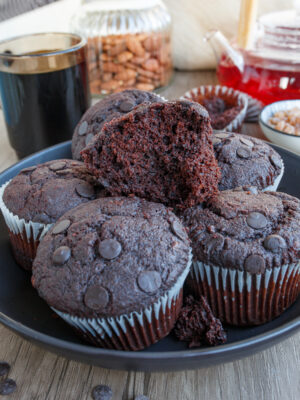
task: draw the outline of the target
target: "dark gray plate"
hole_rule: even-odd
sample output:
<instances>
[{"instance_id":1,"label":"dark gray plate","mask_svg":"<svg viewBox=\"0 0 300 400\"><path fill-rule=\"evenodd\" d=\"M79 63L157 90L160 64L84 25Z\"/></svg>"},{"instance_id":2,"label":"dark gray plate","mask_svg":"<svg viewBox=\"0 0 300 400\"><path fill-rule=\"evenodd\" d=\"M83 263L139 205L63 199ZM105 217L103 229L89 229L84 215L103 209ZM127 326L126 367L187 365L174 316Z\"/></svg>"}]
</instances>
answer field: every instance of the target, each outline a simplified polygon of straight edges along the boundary
<instances>
[{"instance_id":1,"label":"dark gray plate","mask_svg":"<svg viewBox=\"0 0 300 400\"><path fill-rule=\"evenodd\" d=\"M177 341L171 334L167 337L144 351L136 352L126 352L97 348L84 344L76 337L71 328L61 320L55 317L48 307L32 288L29 274L16 265L12 257L4 221L1 216L0 223L0 271L1 275L0 284L0 321L8 327L25 338L49 350L73 359L107 368L144 371L164 371L190 369L203 367L235 360L247 356L264 349L288 337L297 331L300 326L300 299L278 318L267 324L252 328L238 328L228 327L228 344L216 347L204 347L193 350L188 350L186 344ZM70 142L66 142L44 150L25 159L3 172L0 176L0 186L13 177L23 168L50 160L62 158L71 158ZM273 146L281 155L285 163L285 174L279 189L300 198L300 157L276 146Z\"/></svg>"}]
</instances>

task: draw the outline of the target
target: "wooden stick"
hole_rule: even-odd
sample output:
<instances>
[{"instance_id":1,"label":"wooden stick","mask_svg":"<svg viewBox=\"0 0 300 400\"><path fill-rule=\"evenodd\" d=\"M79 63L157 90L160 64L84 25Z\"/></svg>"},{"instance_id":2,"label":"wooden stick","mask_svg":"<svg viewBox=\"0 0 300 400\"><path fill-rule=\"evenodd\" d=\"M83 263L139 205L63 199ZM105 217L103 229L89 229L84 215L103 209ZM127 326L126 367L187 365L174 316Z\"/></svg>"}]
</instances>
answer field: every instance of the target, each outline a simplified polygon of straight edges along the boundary
<instances>
[{"instance_id":1,"label":"wooden stick","mask_svg":"<svg viewBox=\"0 0 300 400\"><path fill-rule=\"evenodd\" d=\"M253 37L257 12L258 0L241 0L240 16L239 20L238 35L238 46L243 49L249 49L253 42Z\"/></svg>"}]
</instances>

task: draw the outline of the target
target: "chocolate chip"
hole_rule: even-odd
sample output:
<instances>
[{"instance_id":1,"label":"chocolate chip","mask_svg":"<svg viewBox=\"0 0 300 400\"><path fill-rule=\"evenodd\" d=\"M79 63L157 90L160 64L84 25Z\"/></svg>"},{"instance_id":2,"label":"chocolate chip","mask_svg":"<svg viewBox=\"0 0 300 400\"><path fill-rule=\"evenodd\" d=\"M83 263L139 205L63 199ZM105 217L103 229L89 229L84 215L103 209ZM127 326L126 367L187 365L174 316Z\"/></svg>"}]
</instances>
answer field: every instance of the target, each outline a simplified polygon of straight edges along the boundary
<instances>
[{"instance_id":1,"label":"chocolate chip","mask_svg":"<svg viewBox=\"0 0 300 400\"><path fill-rule=\"evenodd\" d=\"M87 307L91 309L96 311L104 307L108 304L109 300L109 294L107 290L103 287L99 285L93 285L88 288L84 296L84 302Z\"/></svg>"},{"instance_id":2,"label":"chocolate chip","mask_svg":"<svg viewBox=\"0 0 300 400\"><path fill-rule=\"evenodd\" d=\"M37 222L43 224L48 224L50 223L49 216L47 214L43 213L38 213L40 214L36 214L32 220L34 221L32 222Z\"/></svg>"},{"instance_id":3,"label":"chocolate chip","mask_svg":"<svg viewBox=\"0 0 300 400\"><path fill-rule=\"evenodd\" d=\"M212 141L213 146L215 146L221 143L221 140L215 137L214 138L213 136Z\"/></svg>"},{"instance_id":4,"label":"chocolate chip","mask_svg":"<svg viewBox=\"0 0 300 400\"><path fill-rule=\"evenodd\" d=\"M265 227L267 225L268 221L266 217L262 214L258 212L252 212L248 214L246 221L249 226L254 229L261 229Z\"/></svg>"},{"instance_id":5,"label":"chocolate chip","mask_svg":"<svg viewBox=\"0 0 300 400\"><path fill-rule=\"evenodd\" d=\"M113 393L111 388L109 386L105 385L98 385L94 387L92 391L92 396L93 400L111 400L112 398Z\"/></svg>"},{"instance_id":6,"label":"chocolate chip","mask_svg":"<svg viewBox=\"0 0 300 400\"><path fill-rule=\"evenodd\" d=\"M0 362L0 377L7 376L10 370L10 365L6 362Z\"/></svg>"},{"instance_id":7,"label":"chocolate chip","mask_svg":"<svg viewBox=\"0 0 300 400\"><path fill-rule=\"evenodd\" d=\"M61 246L54 251L52 260L55 265L62 265L67 262L71 255L71 251L69 247L65 246Z\"/></svg>"},{"instance_id":8,"label":"chocolate chip","mask_svg":"<svg viewBox=\"0 0 300 400\"><path fill-rule=\"evenodd\" d=\"M63 232L70 226L71 221L67 219L61 221L55 225L51 233L55 235Z\"/></svg>"},{"instance_id":9,"label":"chocolate chip","mask_svg":"<svg viewBox=\"0 0 300 400\"><path fill-rule=\"evenodd\" d=\"M88 128L88 124L87 121L83 121L80 125L78 131L78 135L80 135L81 136L86 134Z\"/></svg>"},{"instance_id":10,"label":"chocolate chip","mask_svg":"<svg viewBox=\"0 0 300 400\"><path fill-rule=\"evenodd\" d=\"M149 400L149 398L147 396L143 395L139 395L135 397L134 400Z\"/></svg>"},{"instance_id":11,"label":"chocolate chip","mask_svg":"<svg viewBox=\"0 0 300 400\"><path fill-rule=\"evenodd\" d=\"M30 166L32 167L28 167L21 170L22 174L24 172L31 172L35 170L36 168L36 166Z\"/></svg>"},{"instance_id":12,"label":"chocolate chip","mask_svg":"<svg viewBox=\"0 0 300 400\"><path fill-rule=\"evenodd\" d=\"M236 151L237 156L243 159L247 159L250 158L251 152L248 148L243 147L239 147Z\"/></svg>"},{"instance_id":13,"label":"chocolate chip","mask_svg":"<svg viewBox=\"0 0 300 400\"><path fill-rule=\"evenodd\" d=\"M90 198L94 196L95 193L94 188L92 185L87 182L83 181L81 181L76 185L75 189L79 196L86 198Z\"/></svg>"},{"instance_id":14,"label":"chocolate chip","mask_svg":"<svg viewBox=\"0 0 300 400\"><path fill-rule=\"evenodd\" d=\"M91 142L94 137L95 136L91 133L87 135L85 140L85 144L86 146Z\"/></svg>"},{"instance_id":15,"label":"chocolate chip","mask_svg":"<svg viewBox=\"0 0 300 400\"><path fill-rule=\"evenodd\" d=\"M219 133L215 134L215 138L216 137L220 139L223 139L229 137L229 133Z\"/></svg>"},{"instance_id":16,"label":"chocolate chip","mask_svg":"<svg viewBox=\"0 0 300 400\"><path fill-rule=\"evenodd\" d=\"M246 145L246 146L253 147L253 143L249 140L245 138L241 137L239 137L240 142Z\"/></svg>"},{"instance_id":17,"label":"chocolate chip","mask_svg":"<svg viewBox=\"0 0 300 400\"><path fill-rule=\"evenodd\" d=\"M259 274L264 272L265 270L265 261L263 257L260 255L255 254L251 255L246 258L244 266L246 271L252 274Z\"/></svg>"},{"instance_id":18,"label":"chocolate chip","mask_svg":"<svg viewBox=\"0 0 300 400\"><path fill-rule=\"evenodd\" d=\"M266 237L263 243L264 247L268 250L272 251L273 252L277 252L286 247L286 243L284 239L284 238L279 235L275 234L274 234Z\"/></svg>"},{"instance_id":19,"label":"chocolate chip","mask_svg":"<svg viewBox=\"0 0 300 400\"><path fill-rule=\"evenodd\" d=\"M282 168L282 164L281 160L277 155L273 154L270 156L270 160L273 165L278 168Z\"/></svg>"},{"instance_id":20,"label":"chocolate chip","mask_svg":"<svg viewBox=\"0 0 300 400\"><path fill-rule=\"evenodd\" d=\"M11 379L8 378L1 382L0 383L0 395L9 395L13 393L16 390L17 386L15 381Z\"/></svg>"},{"instance_id":21,"label":"chocolate chip","mask_svg":"<svg viewBox=\"0 0 300 400\"><path fill-rule=\"evenodd\" d=\"M98 246L99 253L102 257L108 260L114 259L114 258L118 257L122 250L122 246L121 245L117 240L111 239L105 239L99 243L99 248Z\"/></svg>"},{"instance_id":22,"label":"chocolate chip","mask_svg":"<svg viewBox=\"0 0 300 400\"><path fill-rule=\"evenodd\" d=\"M171 222L171 229L172 231L179 239L184 240L186 239L186 234L183 225L177 220L175 220Z\"/></svg>"},{"instance_id":23,"label":"chocolate chip","mask_svg":"<svg viewBox=\"0 0 300 400\"><path fill-rule=\"evenodd\" d=\"M135 104L133 102L125 100L126 101L121 102L121 105L120 103L119 108L121 112L126 112L124 113L131 111L135 106Z\"/></svg>"},{"instance_id":24,"label":"chocolate chip","mask_svg":"<svg viewBox=\"0 0 300 400\"><path fill-rule=\"evenodd\" d=\"M50 164L49 169L53 171L56 171L61 170L66 167L66 162L62 161L57 161L59 162L56 162L52 164Z\"/></svg>"},{"instance_id":25,"label":"chocolate chip","mask_svg":"<svg viewBox=\"0 0 300 400\"><path fill-rule=\"evenodd\" d=\"M140 273L137 279L137 282L140 289L146 293L151 294L156 292L160 287L162 282L161 279L159 272L152 270L150 271L144 271Z\"/></svg>"}]
</instances>

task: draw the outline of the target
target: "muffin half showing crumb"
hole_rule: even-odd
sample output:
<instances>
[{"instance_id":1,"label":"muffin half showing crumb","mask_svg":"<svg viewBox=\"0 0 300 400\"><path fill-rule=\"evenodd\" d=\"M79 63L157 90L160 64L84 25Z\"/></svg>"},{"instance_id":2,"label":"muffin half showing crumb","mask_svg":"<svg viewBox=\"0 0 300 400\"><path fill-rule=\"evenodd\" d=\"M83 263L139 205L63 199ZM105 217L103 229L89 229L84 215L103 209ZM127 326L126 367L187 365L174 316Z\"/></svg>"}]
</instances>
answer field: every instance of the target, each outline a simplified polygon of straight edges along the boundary
<instances>
[{"instance_id":1,"label":"muffin half showing crumb","mask_svg":"<svg viewBox=\"0 0 300 400\"><path fill-rule=\"evenodd\" d=\"M131 112L104 125L101 131L87 147L81 153L87 167L112 196L125 195L135 195L149 200L183 208L195 205L203 201L217 192L220 173L211 142L212 130L208 113L200 104L183 100L172 102L156 103L139 106Z\"/></svg>"}]
</instances>

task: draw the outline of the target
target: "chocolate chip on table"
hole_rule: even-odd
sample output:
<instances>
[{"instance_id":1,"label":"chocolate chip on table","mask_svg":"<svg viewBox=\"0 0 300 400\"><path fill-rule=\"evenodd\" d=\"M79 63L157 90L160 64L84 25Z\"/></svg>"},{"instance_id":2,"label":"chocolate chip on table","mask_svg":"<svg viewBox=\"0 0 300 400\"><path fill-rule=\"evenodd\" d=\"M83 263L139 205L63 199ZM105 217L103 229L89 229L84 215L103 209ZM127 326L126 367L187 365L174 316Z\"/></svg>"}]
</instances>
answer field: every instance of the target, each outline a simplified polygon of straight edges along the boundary
<instances>
[{"instance_id":1,"label":"chocolate chip on table","mask_svg":"<svg viewBox=\"0 0 300 400\"><path fill-rule=\"evenodd\" d=\"M54 163L49 165L49 169L53 171L57 171L61 170L66 167L66 162L62 161L57 161L59 162L54 162Z\"/></svg>"},{"instance_id":2,"label":"chocolate chip on table","mask_svg":"<svg viewBox=\"0 0 300 400\"><path fill-rule=\"evenodd\" d=\"M246 221L249 226L254 229L260 229L265 228L268 222L267 218L262 214L258 212L252 212L248 214Z\"/></svg>"},{"instance_id":3,"label":"chocolate chip on table","mask_svg":"<svg viewBox=\"0 0 300 400\"><path fill-rule=\"evenodd\" d=\"M16 389L17 387L16 382L12 379L8 378L1 382L0 383L0 395L9 395L13 393Z\"/></svg>"},{"instance_id":4,"label":"chocolate chip on table","mask_svg":"<svg viewBox=\"0 0 300 400\"><path fill-rule=\"evenodd\" d=\"M184 228L180 222L176 220L175 220L171 222L171 229L174 234L179 238L182 240L185 240L186 238L186 234Z\"/></svg>"},{"instance_id":5,"label":"chocolate chip on table","mask_svg":"<svg viewBox=\"0 0 300 400\"><path fill-rule=\"evenodd\" d=\"M0 362L0 377L7 376L10 370L10 365L6 362Z\"/></svg>"},{"instance_id":6,"label":"chocolate chip on table","mask_svg":"<svg viewBox=\"0 0 300 400\"><path fill-rule=\"evenodd\" d=\"M148 397L144 395L139 395L135 397L134 400L149 400L149 397Z\"/></svg>"},{"instance_id":7,"label":"chocolate chip on table","mask_svg":"<svg viewBox=\"0 0 300 400\"><path fill-rule=\"evenodd\" d=\"M284 239L284 238L279 235L275 234L274 234L266 237L263 243L264 247L268 250L272 251L273 252L277 252L286 247L286 243Z\"/></svg>"},{"instance_id":8,"label":"chocolate chip on table","mask_svg":"<svg viewBox=\"0 0 300 400\"><path fill-rule=\"evenodd\" d=\"M260 274L264 272L265 270L265 261L263 257L260 255L255 254L248 256L245 261L245 270L250 273L253 274Z\"/></svg>"},{"instance_id":9,"label":"chocolate chip on table","mask_svg":"<svg viewBox=\"0 0 300 400\"><path fill-rule=\"evenodd\" d=\"M251 152L248 148L243 147L239 147L236 151L237 156L241 158L246 159L250 158Z\"/></svg>"},{"instance_id":10,"label":"chocolate chip on table","mask_svg":"<svg viewBox=\"0 0 300 400\"><path fill-rule=\"evenodd\" d=\"M144 292L150 294L155 293L160 287L162 282L160 274L156 271L152 270L150 271L144 271L140 273L137 279L137 282L140 289Z\"/></svg>"},{"instance_id":11,"label":"chocolate chip on table","mask_svg":"<svg viewBox=\"0 0 300 400\"><path fill-rule=\"evenodd\" d=\"M66 219L61 221L55 225L51 233L55 235L63 232L70 226L71 222L70 220Z\"/></svg>"},{"instance_id":12,"label":"chocolate chip on table","mask_svg":"<svg viewBox=\"0 0 300 400\"><path fill-rule=\"evenodd\" d=\"M85 144L86 146L91 142L94 137L95 136L91 133L87 135L85 140Z\"/></svg>"},{"instance_id":13,"label":"chocolate chip on table","mask_svg":"<svg viewBox=\"0 0 300 400\"><path fill-rule=\"evenodd\" d=\"M246 146L253 147L253 143L249 140L242 137L239 138L241 143L245 144Z\"/></svg>"},{"instance_id":14,"label":"chocolate chip on table","mask_svg":"<svg viewBox=\"0 0 300 400\"><path fill-rule=\"evenodd\" d=\"M111 400L112 398L113 393L111 388L109 386L105 385L96 385L92 390L92 396L93 400Z\"/></svg>"},{"instance_id":15,"label":"chocolate chip on table","mask_svg":"<svg viewBox=\"0 0 300 400\"><path fill-rule=\"evenodd\" d=\"M108 260L111 260L119 256L122 250L122 246L121 245L117 240L111 239L105 239L99 243L99 248L98 246L99 253L102 257Z\"/></svg>"},{"instance_id":16,"label":"chocolate chip on table","mask_svg":"<svg viewBox=\"0 0 300 400\"><path fill-rule=\"evenodd\" d=\"M93 285L88 288L84 296L84 302L87 307L91 309L96 311L104 307L108 304L109 300L109 294L107 290L103 287L99 285Z\"/></svg>"},{"instance_id":17,"label":"chocolate chip on table","mask_svg":"<svg viewBox=\"0 0 300 400\"><path fill-rule=\"evenodd\" d=\"M54 251L52 259L54 264L60 266L66 263L69 259L71 255L71 251L69 247L65 246L61 246Z\"/></svg>"},{"instance_id":18,"label":"chocolate chip on table","mask_svg":"<svg viewBox=\"0 0 300 400\"><path fill-rule=\"evenodd\" d=\"M80 182L76 185L75 189L78 195L85 198L89 198L93 197L95 193L94 188L92 185L87 182L83 181L81 182Z\"/></svg>"},{"instance_id":19,"label":"chocolate chip on table","mask_svg":"<svg viewBox=\"0 0 300 400\"><path fill-rule=\"evenodd\" d=\"M86 134L88 128L88 124L87 121L83 121L80 125L78 131L78 135L80 135L81 136Z\"/></svg>"},{"instance_id":20,"label":"chocolate chip on table","mask_svg":"<svg viewBox=\"0 0 300 400\"><path fill-rule=\"evenodd\" d=\"M119 108L121 112L126 112L124 113L131 111L135 106L136 105L132 102L124 100L124 101L120 103Z\"/></svg>"}]
</instances>

